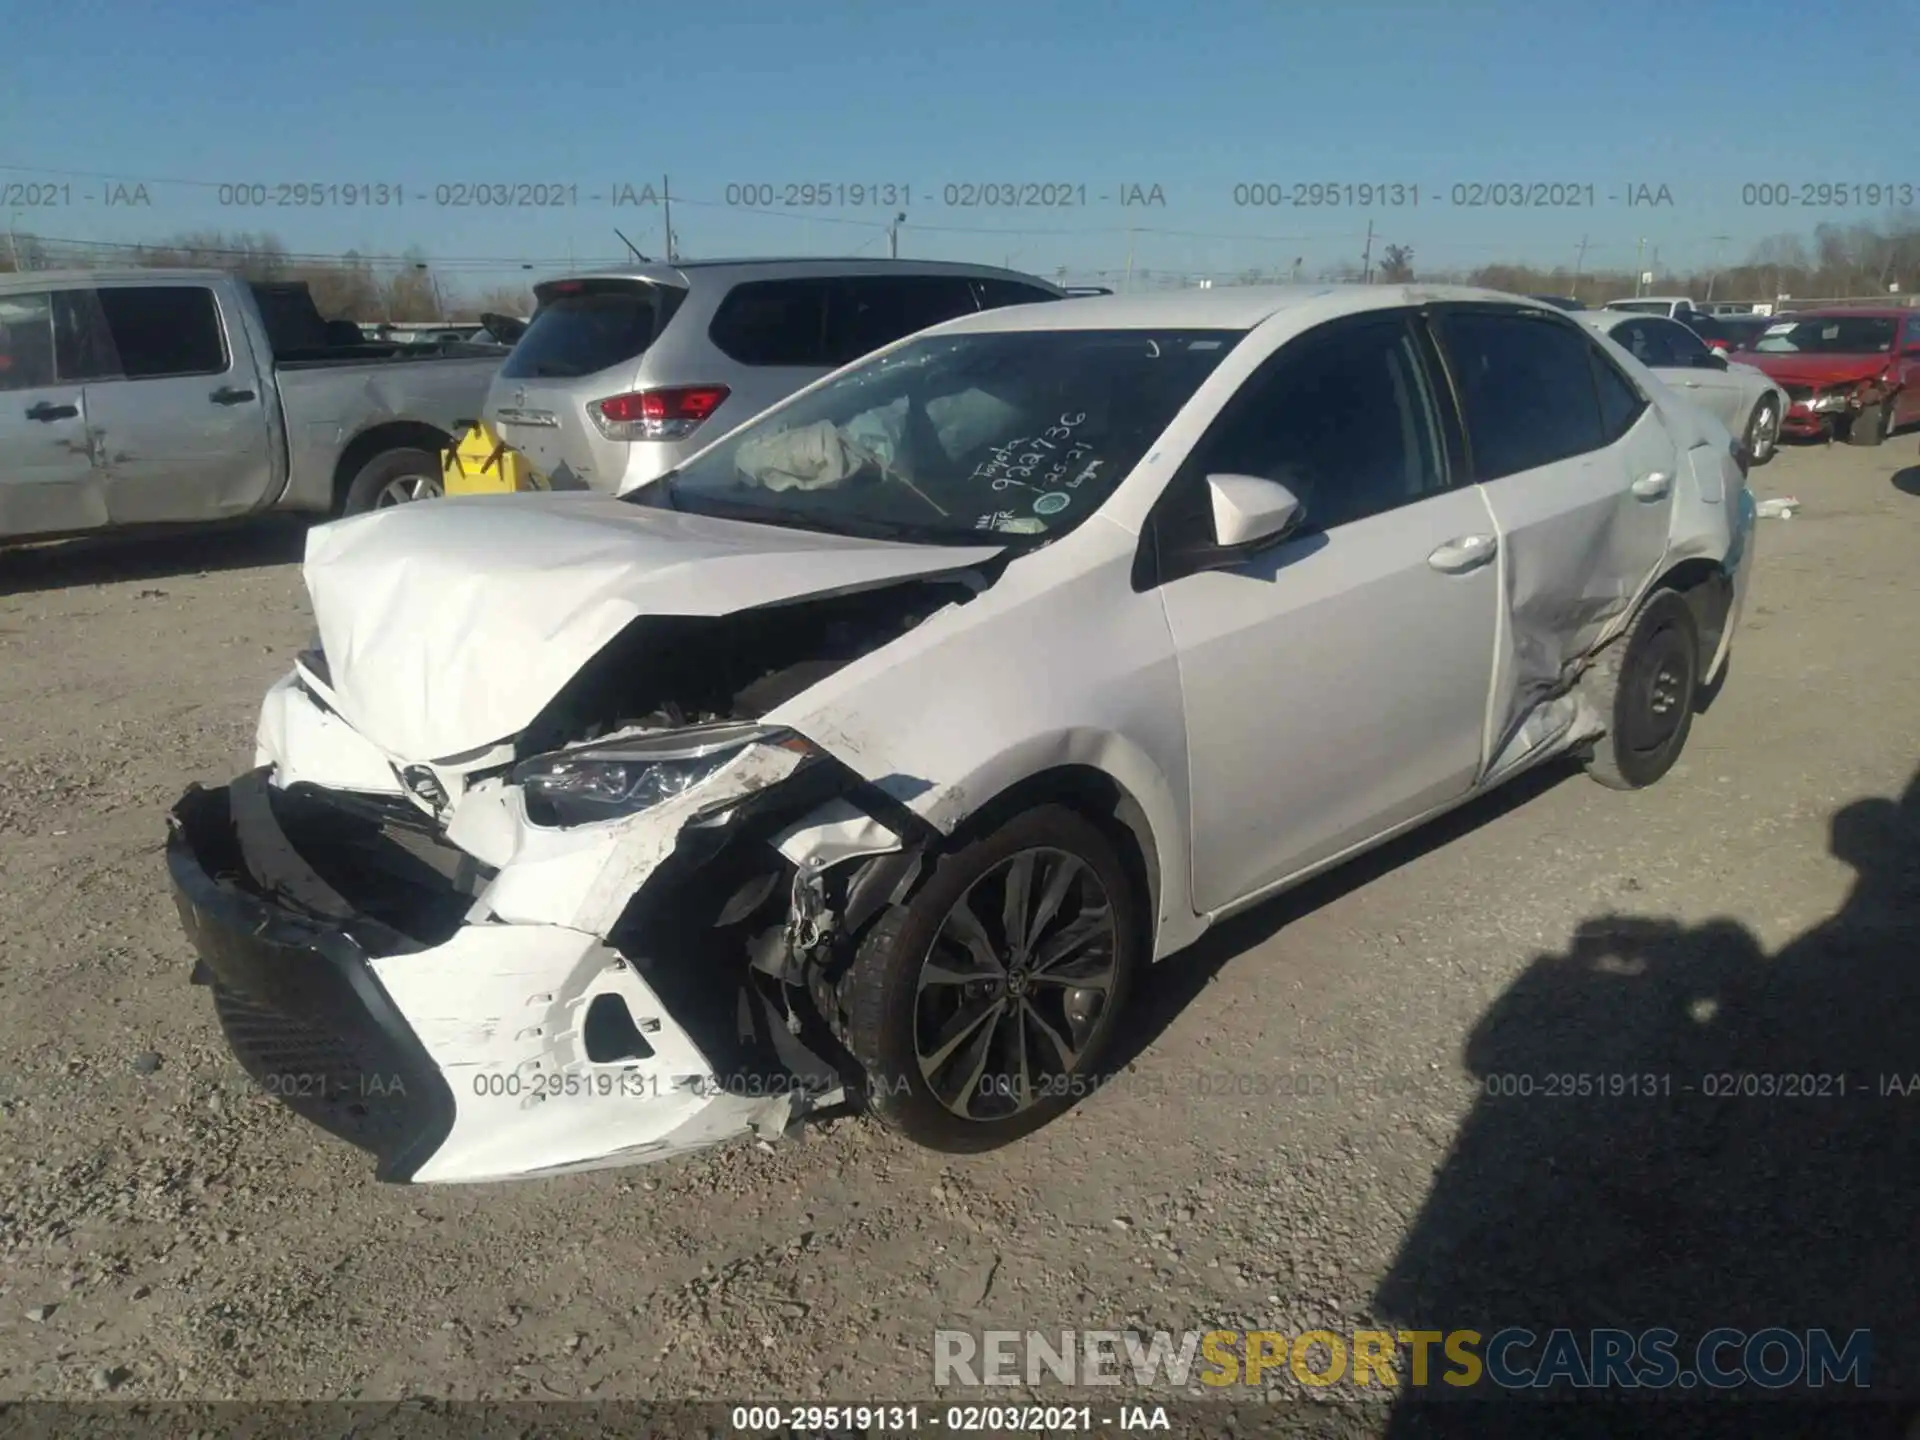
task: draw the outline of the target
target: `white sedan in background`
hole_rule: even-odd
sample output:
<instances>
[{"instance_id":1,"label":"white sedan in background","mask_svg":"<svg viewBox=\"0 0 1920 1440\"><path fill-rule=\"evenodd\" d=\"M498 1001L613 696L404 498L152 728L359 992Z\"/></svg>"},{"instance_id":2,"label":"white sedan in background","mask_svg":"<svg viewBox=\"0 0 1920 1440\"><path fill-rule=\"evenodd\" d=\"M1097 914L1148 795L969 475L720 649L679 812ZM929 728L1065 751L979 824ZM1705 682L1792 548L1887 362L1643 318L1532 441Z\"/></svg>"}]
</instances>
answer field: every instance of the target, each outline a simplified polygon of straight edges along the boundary
<instances>
[{"instance_id":1,"label":"white sedan in background","mask_svg":"<svg viewBox=\"0 0 1920 1440\"><path fill-rule=\"evenodd\" d=\"M1726 430L1570 315L1487 290L1386 285L1230 289L1007 306L922 331L812 384L636 492L476 496L383 511L311 531L304 570L320 637L264 702L255 770L176 806L167 853L180 913L236 1055L290 1106L370 1149L392 1181L482 1181L632 1163L787 1124L851 1097L922 1145L967 1152L1015 1141L1090 1093L1141 970L1232 915L1571 750L1612 788L1649 786L1671 768L1728 653L1745 592L1753 512L1741 451Z\"/></svg>"},{"instance_id":2,"label":"white sedan in background","mask_svg":"<svg viewBox=\"0 0 1920 1440\"><path fill-rule=\"evenodd\" d=\"M1746 446L1752 465L1766 464L1777 450L1781 422L1789 407L1786 393L1761 370L1716 353L1682 322L1661 316L1623 311L1582 312L1577 318L1633 355L1662 381L1716 416Z\"/></svg>"}]
</instances>

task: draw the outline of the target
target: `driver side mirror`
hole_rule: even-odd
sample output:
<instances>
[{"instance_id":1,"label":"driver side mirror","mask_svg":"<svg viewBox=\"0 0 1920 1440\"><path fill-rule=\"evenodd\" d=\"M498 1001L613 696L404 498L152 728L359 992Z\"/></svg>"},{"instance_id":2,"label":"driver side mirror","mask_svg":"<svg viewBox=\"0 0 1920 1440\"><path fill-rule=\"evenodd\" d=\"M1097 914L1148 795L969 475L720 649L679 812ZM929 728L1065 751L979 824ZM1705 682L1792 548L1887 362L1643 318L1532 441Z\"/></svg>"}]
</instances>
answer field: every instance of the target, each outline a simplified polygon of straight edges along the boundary
<instances>
[{"instance_id":1,"label":"driver side mirror","mask_svg":"<svg viewBox=\"0 0 1920 1440\"><path fill-rule=\"evenodd\" d=\"M1725 353L1710 349L1703 354L1696 354L1695 359L1696 368L1709 368L1725 371L1728 367L1728 362Z\"/></svg>"},{"instance_id":2,"label":"driver side mirror","mask_svg":"<svg viewBox=\"0 0 1920 1440\"><path fill-rule=\"evenodd\" d=\"M1211 473L1204 478L1215 543L1196 547L1184 556L1181 569L1187 573L1233 568L1258 552L1278 544L1298 532L1306 517L1304 505L1287 485L1263 477L1234 473Z\"/></svg>"}]
</instances>

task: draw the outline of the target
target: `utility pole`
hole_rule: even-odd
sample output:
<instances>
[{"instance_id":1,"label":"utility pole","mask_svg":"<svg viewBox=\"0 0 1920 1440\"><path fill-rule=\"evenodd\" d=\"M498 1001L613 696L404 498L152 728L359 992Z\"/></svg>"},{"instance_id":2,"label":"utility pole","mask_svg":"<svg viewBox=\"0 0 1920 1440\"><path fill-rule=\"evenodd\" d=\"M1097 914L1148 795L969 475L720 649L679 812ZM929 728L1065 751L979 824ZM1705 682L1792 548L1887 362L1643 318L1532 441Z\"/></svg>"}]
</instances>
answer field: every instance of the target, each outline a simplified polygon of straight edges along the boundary
<instances>
[{"instance_id":1,"label":"utility pole","mask_svg":"<svg viewBox=\"0 0 1920 1440\"><path fill-rule=\"evenodd\" d=\"M671 219L670 177L663 174L662 199L664 214L665 242L666 258L668 263L675 263L677 259L677 249Z\"/></svg>"},{"instance_id":2,"label":"utility pole","mask_svg":"<svg viewBox=\"0 0 1920 1440\"><path fill-rule=\"evenodd\" d=\"M1130 223L1127 228L1127 252L1125 274L1123 282L1123 293L1131 293L1131 282L1134 265L1134 229Z\"/></svg>"},{"instance_id":3,"label":"utility pole","mask_svg":"<svg viewBox=\"0 0 1920 1440\"><path fill-rule=\"evenodd\" d=\"M22 268L16 230L17 213L10 212L8 219L8 234L11 257L14 271L19 273Z\"/></svg>"},{"instance_id":4,"label":"utility pole","mask_svg":"<svg viewBox=\"0 0 1920 1440\"><path fill-rule=\"evenodd\" d=\"M1583 272L1584 256L1589 246L1589 239L1588 235L1584 235L1577 249L1575 269L1573 273L1573 282L1572 286L1573 298L1578 299L1578 286Z\"/></svg>"},{"instance_id":5,"label":"utility pole","mask_svg":"<svg viewBox=\"0 0 1920 1440\"><path fill-rule=\"evenodd\" d=\"M1640 237L1637 244L1635 268L1634 294L1637 299L1642 293L1642 277L1644 273L1644 258L1646 243L1645 237Z\"/></svg>"},{"instance_id":6,"label":"utility pole","mask_svg":"<svg viewBox=\"0 0 1920 1440\"><path fill-rule=\"evenodd\" d=\"M898 259L899 226L907 219L905 212L897 212L893 223L888 227L889 255L890 259Z\"/></svg>"},{"instance_id":7,"label":"utility pole","mask_svg":"<svg viewBox=\"0 0 1920 1440\"><path fill-rule=\"evenodd\" d=\"M1712 301L1723 252L1723 248L1729 237L1722 235L1710 237L1715 243L1715 253L1704 300Z\"/></svg>"},{"instance_id":8,"label":"utility pole","mask_svg":"<svg viewBox=\"0 0 1920 1440\"><path fill-rule=\"evenodd\" d=\"M1373 222L1369 219L1367 231L1365 249L1363 253L1363 282L1371 284L1371 251L1374 235L1374 229Z\"/></svg>"},{"instance_id":9,"label":"utility pole","mask_svg":"<svg viewBox=\"0 0 1920 1440\"><path fill-rule=\"evenodd\" d=\"M1295 257L1292 263L1291 282L1297 284L1300 282L1300 274L1303 263L1303 257Z\"/></svg>"}]
</instances>

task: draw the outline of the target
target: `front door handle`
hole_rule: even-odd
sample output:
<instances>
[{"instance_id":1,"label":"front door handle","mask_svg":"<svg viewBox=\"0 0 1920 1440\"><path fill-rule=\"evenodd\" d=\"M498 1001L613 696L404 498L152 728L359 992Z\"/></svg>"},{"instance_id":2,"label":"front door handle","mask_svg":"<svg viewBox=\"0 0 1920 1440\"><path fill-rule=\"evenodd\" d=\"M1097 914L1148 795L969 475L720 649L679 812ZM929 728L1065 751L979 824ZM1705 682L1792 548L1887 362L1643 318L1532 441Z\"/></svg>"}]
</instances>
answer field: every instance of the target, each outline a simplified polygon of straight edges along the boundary
<instances>
[{"instance_id":1,"label":"front door handle","mask_svg":"<svg viewBox=\"0 0 1920 1440\"><path fill-rule=\"evenodd\" d=\"M1636 498L1647 501L1651 501L1666 497L1671 487L1672 476L1664 472L1653 472L1633 482L1631 489Z\"/></svg>"},{"instance_id":2,"label":"front door handle","mask_svg":"<svg viewBox=\"0 0 1920 1440\"><path fill-rule=\"evenodd\" d=\"M50 422L61 419L76 418L79 414L78 406L71 404L56 405L50 402L42 401L25 410L25 417L40 422Z\"/></svg>"},{"instance_id":3,"label":"front door handle","mask_svg":"<svg viewBox=\"0 0 1920 1440\"><path fill-rule=\"evenodd\" d=\"M253 401L256 397L256 392L251 389L240 389L224 386L211 393L210 398L211 402L220 405L233 405Z\"/></svg>"},{"instance_id":4,"label":"front door handle","mask_svg":"<svg viewBox=\"0 0 1920 1440\"><path fill-rule=\"evenodd\" d=\"M1433 551L1428 558L1429 565L1436 570L1451 574L1465 573L1489 562L1497 552L1497 538L1491 535L1467 535L1450 540Z\"/></svg>"},{"instance_id":5,"label":"front door handle","mask_svg":"<svg viewBox=\"0 0 1920 1440\"><path fill-rule=\"evenodd\" d=\"M1683 382L1684 388L1700 388L1701 382L1692 379Z\"/></svg>"}]
</instances>

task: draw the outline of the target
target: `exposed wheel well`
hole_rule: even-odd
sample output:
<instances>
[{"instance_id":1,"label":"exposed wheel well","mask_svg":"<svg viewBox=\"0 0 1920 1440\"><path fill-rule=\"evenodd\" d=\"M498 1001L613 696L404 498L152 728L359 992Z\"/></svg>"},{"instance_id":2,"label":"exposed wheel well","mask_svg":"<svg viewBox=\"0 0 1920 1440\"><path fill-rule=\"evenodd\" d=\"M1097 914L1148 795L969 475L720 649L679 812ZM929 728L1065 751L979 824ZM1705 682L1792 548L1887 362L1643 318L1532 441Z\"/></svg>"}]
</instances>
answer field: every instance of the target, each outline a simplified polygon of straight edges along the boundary
<instances>
[{"instance_id":1,"label":"exposed wheel well","mask_svg":"<svg viewBox=\"0 0 1920 1440\"><path fill-rule=\"evenodd\" d=\"M1090 766L1067 765L1040 772L1011 785L968 818L955 832L956 841L993 830L1016 814L1041 804L1054 803L1069 807L1100 827L1115 843L1134 880L1147 896L1146 916L1150 934L1144 937L1151 955L1160 922L1161 877L1159 852L1144 810L1132 795L1108 774Z\"/></svg>"},{"instance_id":2,"label":"exposed wheel well","mask_svg":"<svg viewBox=\"0 0 1920 1440\"><path fill-rule=\"evenodd\" d=\"M1681 562L1663 576L1656 587L1677 591L1686 601L1693 614L1704 663L1716 653L1721 635L1731 609L1732 587L1718 562L1702 558L1693 558Z\"/></svg>"},{"instance_id":3,"label":"exposed wheel well","mask_svg":"<svg viewBox=\"0 0 1920 1440\"><path fill-rule=\"evenodd\" d=\"M421 449L437 453L451 444L451 437L434 426L419 422L398 421L375 426L356 437L341 454L333 480L333 512L338 515L343 507L348 489L361 470L378 455L395 449Z\"/></svg>"}]
</instances>

